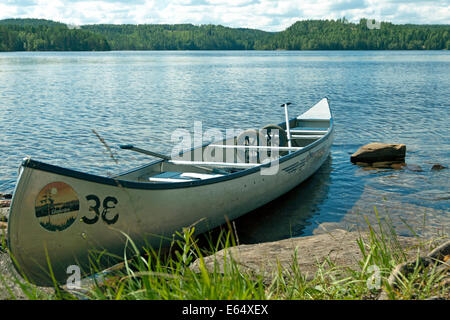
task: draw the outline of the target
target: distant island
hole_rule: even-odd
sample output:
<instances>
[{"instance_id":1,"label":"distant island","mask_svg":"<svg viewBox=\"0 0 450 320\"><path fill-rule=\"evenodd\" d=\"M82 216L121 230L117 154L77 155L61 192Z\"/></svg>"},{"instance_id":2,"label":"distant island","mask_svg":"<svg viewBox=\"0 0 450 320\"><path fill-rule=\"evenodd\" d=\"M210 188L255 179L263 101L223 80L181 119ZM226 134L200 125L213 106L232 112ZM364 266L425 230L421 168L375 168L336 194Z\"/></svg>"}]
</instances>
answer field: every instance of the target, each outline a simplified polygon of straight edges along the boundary
<instances>
[{"instance_id":1,"label":"distant island","mask_svg":"<svg viewBox=\"0 0 450 320\"><path fill-rule=\"evenodd\" d=\"M10 19L0 20L0 51L98 51L121 50L446 50L450 49L450 25L418 25L410 24L398 25L383 21L374 27L365 19L361 19L359 23L350 23L344 18L336 20L312 20L298 21L284 31L272 32L243 28L232 28L219 25L165 24L125 25L104 24L75 26L44 19Z\"/></svg>"}]
</instances>

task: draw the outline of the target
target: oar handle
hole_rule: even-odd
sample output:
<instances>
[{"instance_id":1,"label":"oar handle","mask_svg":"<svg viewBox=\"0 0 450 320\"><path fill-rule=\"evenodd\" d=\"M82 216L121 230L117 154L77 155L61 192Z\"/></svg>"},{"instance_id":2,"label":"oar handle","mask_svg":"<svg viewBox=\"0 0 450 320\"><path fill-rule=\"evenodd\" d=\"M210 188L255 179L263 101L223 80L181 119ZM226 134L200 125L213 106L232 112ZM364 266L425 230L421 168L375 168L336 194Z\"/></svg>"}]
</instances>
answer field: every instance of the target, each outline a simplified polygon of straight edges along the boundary
<instances>
[{"instance_id":1,"label":"oar handle","mask_svg":"<svg viewBox=\"0 0 450 320\"><path fill-rule=\"evenodd\" d=\"M122 149L129 150L134 148L133 145L129 144L127 145L120 145L121 150Z\"/></svg>"},{"instance_id":2,"label":"oar handle","mask_svg":"<svg viewBox=\"0 0 450 320\"><path fill-rule=\"evenodd\" d=\"M130 150L155 157L157 157L166 160L171 160L171 158L165 155L157 153L152 151L146 150L139 148L135 147L132 145L121 145L120 148L126 150Z\"/></svg>"}]
</instances>

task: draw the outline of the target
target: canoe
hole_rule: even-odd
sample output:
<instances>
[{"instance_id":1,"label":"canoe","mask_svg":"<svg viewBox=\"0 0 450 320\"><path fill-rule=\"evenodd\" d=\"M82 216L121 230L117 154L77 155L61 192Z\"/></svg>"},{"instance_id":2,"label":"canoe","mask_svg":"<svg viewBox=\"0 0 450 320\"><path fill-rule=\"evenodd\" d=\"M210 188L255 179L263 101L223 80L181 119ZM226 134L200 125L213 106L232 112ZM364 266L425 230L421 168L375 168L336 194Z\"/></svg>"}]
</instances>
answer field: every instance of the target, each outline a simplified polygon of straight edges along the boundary
<instances>
[{"instance_id":1,"label":"canoe","mask_svg":"<svg viewBox=\"0 0 450 320\"><path fill-rule=\"evenodd\" d=\"M256 143L252 143L249 134L242 139L242 134L179 153L179 157L162 157L134 170L111 177L98 176L52 165L27 158L22 163L11 205L8 226L8 244L17 269L36 285L52 286L49 263L55 280L63 285L69 276L68 271L74 265L89 274L89 255L103 251L123 258L127 236L140 248L147 246L158 248L169 245L175 233L194 224L196 233L203 233L253 210L277 198L295 187L316 172L328 157L333 140L333 121L328 99L324 98L304 113L294 118L288 118L287 104L284 105L286 121L257 132ZM154 155L155 153L127 145L122 148ZM275 138L269 144L268 137ZM206 158L208 153L214 158Z\"/></svg>"}]
</instances>

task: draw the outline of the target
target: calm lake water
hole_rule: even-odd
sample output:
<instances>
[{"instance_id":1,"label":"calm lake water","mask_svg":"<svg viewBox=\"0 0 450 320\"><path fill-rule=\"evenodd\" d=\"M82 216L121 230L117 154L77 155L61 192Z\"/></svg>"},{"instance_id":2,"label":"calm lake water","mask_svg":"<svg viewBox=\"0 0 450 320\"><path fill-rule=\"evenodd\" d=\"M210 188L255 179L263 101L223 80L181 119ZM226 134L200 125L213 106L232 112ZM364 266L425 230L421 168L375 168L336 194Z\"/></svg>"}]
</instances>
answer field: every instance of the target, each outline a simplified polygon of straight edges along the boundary
<instances>
[{"instance_id":1,"label":"calm lake water","mask_svg":"<svg viewBox=\"0 0 450 320\"><path fill-rule=\"evenodd\" d=\"M298 52L232 52L214 51L210 52L118 52L96 53L0 53L0 191L13 192L21 159L28 156L57 165L103 175L115 174L143 164L148 158L119 149L117 145L130 143L162 153L170 154L172 147L171 134L176 127L193 131L195 121L201 121L203 129L256 128L285 120L279 104L291 101L290 116L301 113L325 96L330 99L335 118L335 139L330 158L316 174L302 185L279 199L236 221L241 242L267 241L314 233L335 228L353 229L364 226L363 215L374 221L374 205L384 219L390 219L400 234L435 232L450 232L450 170L430 171L435 162L450 167L450 52L408 52L394 51ZM403 143L407 145L407 161L411 169L399 170L367 170L351 164L350 155L363 145L370 142ZM100 134L116 154L118 165L111 158L91 129Z\"/></svg>"}]
</instances>

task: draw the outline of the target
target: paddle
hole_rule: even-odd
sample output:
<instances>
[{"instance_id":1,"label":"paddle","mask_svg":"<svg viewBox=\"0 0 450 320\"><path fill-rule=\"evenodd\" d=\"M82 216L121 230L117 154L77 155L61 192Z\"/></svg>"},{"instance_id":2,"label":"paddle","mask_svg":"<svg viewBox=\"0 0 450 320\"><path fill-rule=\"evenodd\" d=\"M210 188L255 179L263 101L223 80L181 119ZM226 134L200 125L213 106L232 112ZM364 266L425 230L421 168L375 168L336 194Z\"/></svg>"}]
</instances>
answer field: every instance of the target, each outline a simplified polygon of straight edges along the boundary
<instances>
[{"instance_id":1,"label":"paddle","mask_svg":"<svg viewBox=\"0 0 450 320\"><path fill-rule=\"evenodd\" d=\"M121 145L120 148L125 150L129 150L144 154L163 159L164 160L168 161L172 160L169 156L151 151L142 149L137 147L135 147L132 145ZM200 169L206 170L210 172L225 174L228 174L228 172L214 168L213 169L200 166L196 165L191 165Z\"/></svg>"}]
</instances>

